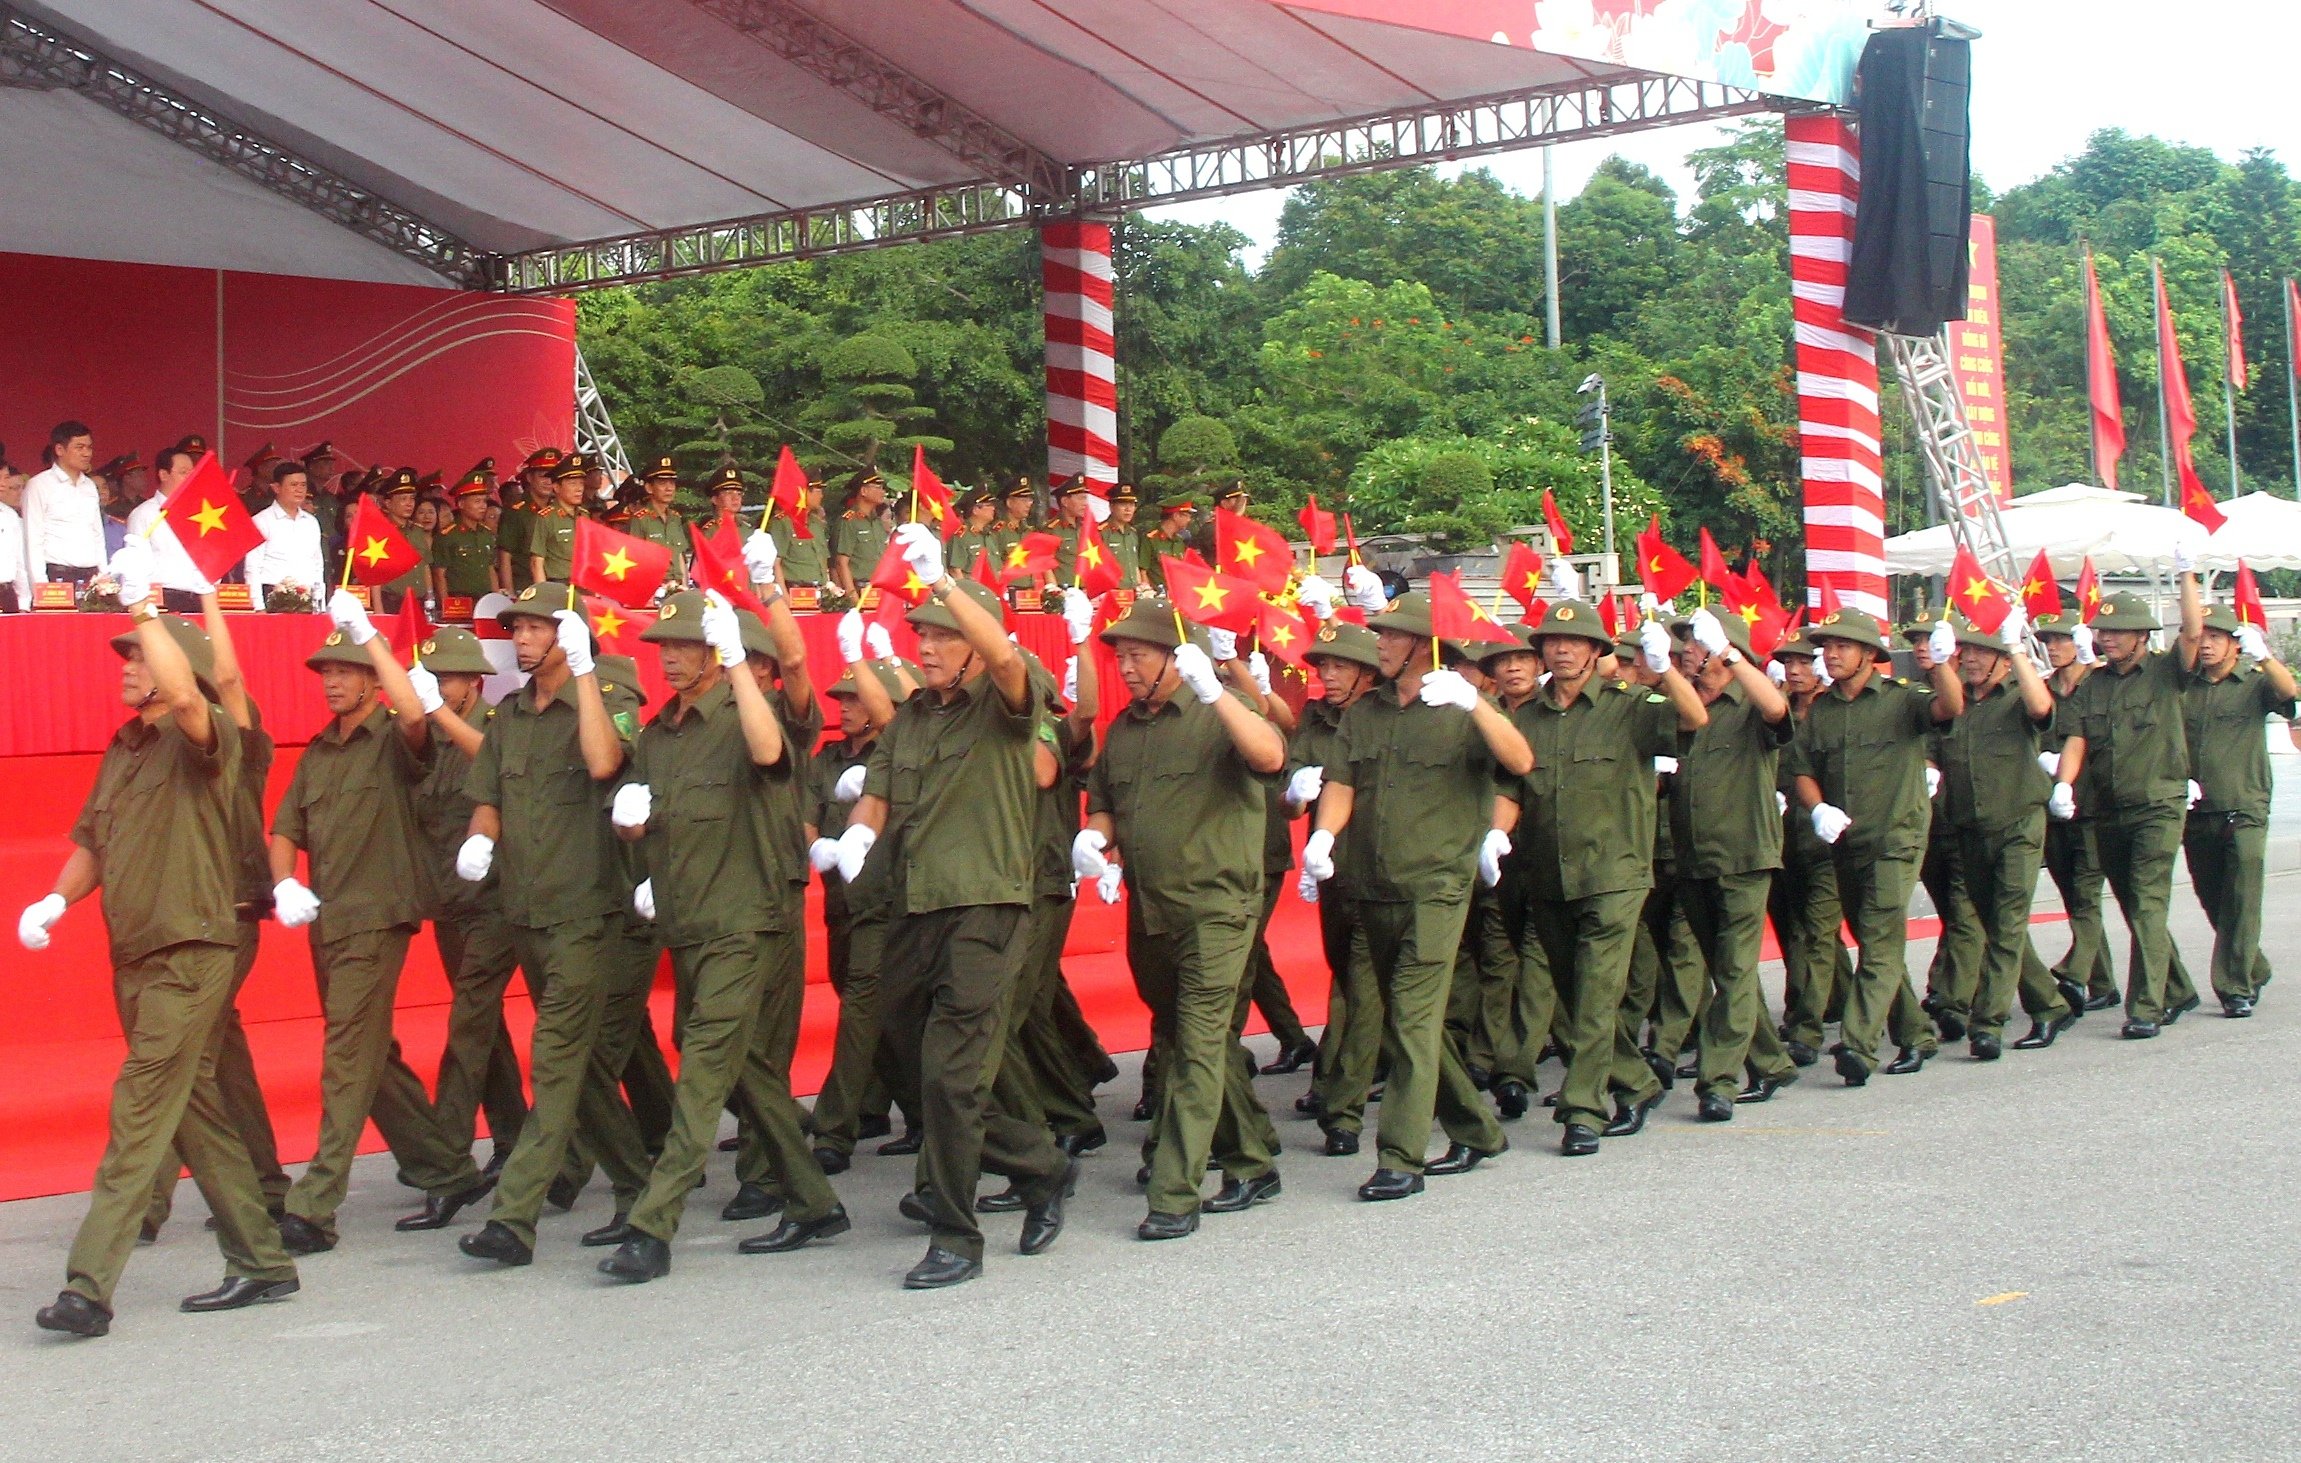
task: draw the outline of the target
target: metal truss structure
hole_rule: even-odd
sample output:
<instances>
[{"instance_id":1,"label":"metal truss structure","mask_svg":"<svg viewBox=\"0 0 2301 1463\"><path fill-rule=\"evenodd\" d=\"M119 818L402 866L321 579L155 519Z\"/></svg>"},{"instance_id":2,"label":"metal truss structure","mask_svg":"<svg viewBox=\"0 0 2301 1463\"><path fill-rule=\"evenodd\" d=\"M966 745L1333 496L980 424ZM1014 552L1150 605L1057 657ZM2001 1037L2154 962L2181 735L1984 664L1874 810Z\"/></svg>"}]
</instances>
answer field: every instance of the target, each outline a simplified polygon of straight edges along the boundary
<instances>
[{"instance_id":1,"label":"metal truss structure","mask_svg":"<svg viewBox=\"0 0 2301 1463\"><path fill-rule=\"evenodd\" d=\"M2002 521L1996 496L1988 480L1950 368L1946 332L1928 337L1881 334L1879 338L1890 354L1918 440L1929 487L1957 542L1972 551L1986 573L2003 584L2018 586L2028 567L2017 563Z\"/></svg>"},{"instance_id":2,"label":"metal truss structure","mask_svg":"<svg viewBox=\"0 0 2301 1463\"><path fill-rule=\"evenodd\" d=\"M85 44L63 36L10 7L0 3L0 86L69 90L167 138L465 288L484 289L498 285L497 259L440 227L356 185L322 165L232 123L206 107Z\"/></svg>"},{"instance_id":3,"label":"metal truss structure","mask_svg":"<svg viewBox=\"0 0 2301 1463\"><path fill-rule=\"evenodd\" d=\"M602 395L597 387L578 344L574 352L574 395L576 406L574 437L576 450L589 454L608 472L610 482L619 484L632 473L629 460Z\"/></svg>"}]
</instances>

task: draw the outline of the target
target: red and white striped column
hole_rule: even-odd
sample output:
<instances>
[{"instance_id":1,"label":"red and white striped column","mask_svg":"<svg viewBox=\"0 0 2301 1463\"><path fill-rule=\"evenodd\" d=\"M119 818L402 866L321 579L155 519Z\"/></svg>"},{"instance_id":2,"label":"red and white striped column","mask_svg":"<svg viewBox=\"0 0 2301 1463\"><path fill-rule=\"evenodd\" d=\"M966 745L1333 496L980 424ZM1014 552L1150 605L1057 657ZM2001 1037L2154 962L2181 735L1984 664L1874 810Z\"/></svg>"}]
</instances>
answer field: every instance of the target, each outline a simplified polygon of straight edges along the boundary
<instances>
[{"instance_id":1,"label":"red and white striped column","mask_svg":"<svg viewBox=\"0 0 2301 1463\"><path fill-rule=\"evenodd\" d=\"M1041 226L1049 482L1083 473L1101 494L1118 480L1114 323L1114 283L1110 224L1088 220L1060 220Z\"/></svg>"},{"instance_id":2,"label":"red and white striped column","mask_svg":"<svg viewBox=\"0 0 2301 1463\"><path fill-rule=\"evenodd\" d=\"M1849 122L1836 115L1794 115L1787 120L1789 215L1809 607L1819 607L1821 585L1831 586L1844 606L1884 616L1888 606L1879 386L1874 336L1846 323L1842 313L1860 184L1859 142Z\"/></svg>"}]
</instances>

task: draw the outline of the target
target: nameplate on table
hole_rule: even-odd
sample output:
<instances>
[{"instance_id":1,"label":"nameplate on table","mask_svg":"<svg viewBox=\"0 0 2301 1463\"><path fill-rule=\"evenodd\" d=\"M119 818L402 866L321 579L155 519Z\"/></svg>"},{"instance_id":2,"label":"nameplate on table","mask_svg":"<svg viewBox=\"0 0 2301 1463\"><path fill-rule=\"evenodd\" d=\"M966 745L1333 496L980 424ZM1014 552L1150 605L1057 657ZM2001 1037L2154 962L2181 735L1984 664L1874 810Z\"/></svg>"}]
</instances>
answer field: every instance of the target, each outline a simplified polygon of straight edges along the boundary
<instances>
[{"instance_id":1,"label":"nameplate on table","mask_svg":"<svg viewBox=\"0 0 2301 1463\"><path fill-rule=\"evenodd\" d=\"M77 608L77 603L75 586L68 582L43 581L34 586L31 608L37 611L69 611Z\"/></svg>"},{"instance_id":2,"label":"nameplate on table","mask_svg":"<svg viewBox=\"0 0 2301 1463\"><path fill-rule=\"evenodd\" d=\"M219 609L226 611L247 612L254 609L250 587L246 584L226 582L216 585L217 602Z\"/></svg>"},{"instance_id":3,"label":"nameplate on table","mask_svg":"<svg viewBox=\"0 0 2301 1463\"><path fill-rule=\"evenodd\" d=\"M817 611L820 606L820 595L818 586L803 584L789 584L785 590L793 613L808 613Z\"/></svg>"},{"instance_id":4,"label":"nameplate on table","mask_svg":"<svg viewBox=\"0 0 2301 1463\"><path fill-rule=\"evenodd\" d=\"M474 618L475 597L449 594L441 599L441 620L446 623L469 624Z\"/></svg>"}]
</instances>

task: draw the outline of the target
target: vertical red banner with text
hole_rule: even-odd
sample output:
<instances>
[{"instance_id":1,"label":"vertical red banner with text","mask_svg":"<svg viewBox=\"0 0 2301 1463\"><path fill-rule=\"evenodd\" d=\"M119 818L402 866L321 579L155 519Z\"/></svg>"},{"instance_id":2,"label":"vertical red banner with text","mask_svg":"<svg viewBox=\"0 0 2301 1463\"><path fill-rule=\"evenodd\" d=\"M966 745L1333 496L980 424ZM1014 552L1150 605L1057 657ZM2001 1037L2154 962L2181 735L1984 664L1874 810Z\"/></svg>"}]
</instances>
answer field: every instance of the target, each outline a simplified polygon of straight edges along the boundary
<instances>
[{"instance_id":1,"label":"vertical red banner with text","mask_svg":"<svg viewBox=\"0 0 2301 1463\"><path fill-rule=\"evenodd\" d=\"M2000 504L2010 502L2013 497L2005 396L2005 379L1999 311L1999 287L1993 217L1977 214L1971 218L1968 315L1964 321L1948 324L1949 363L1984 472Z\"/></svg>"}]
</instances>

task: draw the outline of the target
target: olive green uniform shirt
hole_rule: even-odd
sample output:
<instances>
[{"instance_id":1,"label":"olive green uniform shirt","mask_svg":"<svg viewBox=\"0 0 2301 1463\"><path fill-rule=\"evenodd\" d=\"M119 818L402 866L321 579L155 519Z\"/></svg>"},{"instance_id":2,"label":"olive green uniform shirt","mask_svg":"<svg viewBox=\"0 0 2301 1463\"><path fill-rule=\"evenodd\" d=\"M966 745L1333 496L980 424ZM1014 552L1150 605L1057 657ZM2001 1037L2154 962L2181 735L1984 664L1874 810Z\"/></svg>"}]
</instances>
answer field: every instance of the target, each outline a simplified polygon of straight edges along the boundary
<instances>
[{"instance_id":1,"label":"olive green uniform shirt","mask_svg":"<svg viewBox=\"0 0 2301 1463\"><path fill-rule=\"evenodd\" d=\"M866 767L877 738L858 746L844 739L828 743L811 760L810 793L813 805L810 816L822 837L838 839L849 823L854 803L839 801L835 791L838 780L854 767ZM823 873L826 919L861 919L887 913L889 890L887 859L875 849L852 882L845 881L835 868Z\"/></svg>"},{"instance_id":2,"label":"olive green uniform shirt","mask_svg":"<svg viewBox=\"0 0 2301 1463\"><path fill-rule=\"evenodd\" d=\"M502 827L495 861L505 918L515 926L533 929L620 913L631 890L625 863L607 812L614 784L592 779L580 750L576 685L571 679L549 705L537 711L533 684L506 697L498 706L466 787L476 803L498 808ZM637 731L636 702L627 692L603 685L600 692L612 723L627 746Z\"/></svg>"},{"instance_id":3,"label":"olive green uniform shirt","mask_svg":"<svg viewBox=\"0 0 2301 1463\"><path fill-rule=\"evenodd\" d=\"M991 532L962 531L951 540L945 562L953 573L972 578L978 555L987 557L993 572L998 571L1003 565L1002 550L992 542Z\"/></svg>"},{"instance_id":4,"label":"olive green uniform shirt","mask_svg":"<svg viewBox=\"0 0 2301 1463\"><path fill-rule=\"evenodd\" d=\"M567 583L571 576L575 531L578 515L563 508L553 506L536 515L532 526L529 553L542 556L545 580Z\"/></svg>"},{"instance_id":5,"label":"olive green uniform shirt","mask_svg":"<svg viewBox=\"0 0 2301 1463\"><path fill-rule=\"evenodd\" d=\"M1266 779L1247 766L1215 709L1181 689L1155 710L1136 700L1114 720L1088 786L1088 813L1111 815L1130 893L1130 921L1153 935L1185 930L1207 915L1258 918L1265 880L1263 850Z\"/></svg>"},{"instance_id":6,"label":"olive green uniform shirt","mask_svg":"<svg viewBox=\"0 0 2301 1463\"><path fill-rule=\"evenodd\" d=\"M240 762L232 793L232 836L237 853L236 902L257 910L270 908L275 881L271 877L264 814L265 791L276 750L274 741L258 720L256 725L238 731Z\"/></svg>"},{"instance_id":7,"label":"olive green uniform shirt","mask_svg":"<svg viewBox=\"0 0 2301 1463\"><path fill-rule=\"evenodd\" d=\"M2098 814L2116 808L2168 803L2178 808L2184 804L2191 766L2184 725L2183 693L2189 677L2176 651L2145 652L2134 668L2121 675L2106 663L2098 665L2061 708L2064 734L2085 738L2084 763L2076 793L2077 804Z\"/></svg>"},{"instance_id":8,"label":"olive green uniform shirt","mask_svg":"<svg viewBox=\"0 0 2301 1463\"><path fill-rule=\"evenodd\" d=\"M1144 575L1156 591L1164 593L1166 589L1164 559L1171 557L1181 557L1187 544L1166 536L1154 528L1146 531L1140 536L1138 557Z\"/></svg>"},{"instance_id":9,"label":"olive green uniform shirt","mask_svg":"<svg viewBox=\"0 0 2301 1463\"><path fill-rule=\"evenodd\" d=\"M1140 527L1132 525L1120 526L1114 522L1103 525L1102 535L1118 570L1121 587L1132 589L1140 583L1143 551Z\"/></svg>"},{"instance_id":10,"label":"olive green uniform shirt","mask_svg":"<svg viewBox=\"0 0 2301 1463\"><path fill-rule=\"evenodd\" d=\"M454 872L455 859L467 837L476 804L467 787L473 759L445 737L434 734L430 764L416 790L416 805L431 873L432 905L428 913L435 919L458 921L493 913L498 903L496 869L480 882L465 881ZM476 708L470 723L485 736L494 712L483 703Z\"/></svg>"},{"instance_id":11,"label":"olive green uniform shirt","mask_svg":"<svg viewBox=\"0 0 2301 1463\"><path fill-rule=\"evenodd\" d=\"M499 517L496 541L497 550L509 556L511 575L508 590L513 595L534 581L529 566L529 558L532 553L537 516L535 510L527 504L518 504L504 508Z\"/></svg>"},{"instance_id":12,"label":"olive green uniform shirt","mask_svg":"<svg viewBox=\"0 0 2301 1463\"><path fill-rule=\"evenodd\" d=\"M136 718L117 730L101 759L96 780L69 836L96 859L113 963L122 966L171 945L194 942L230 946L238 941L233 799L241 757L238 729L219 707L209 708L217 744L206 751L190 743L170 717L149 725Z\"/></svg>"},{"instance_id":13,"label":"olive green uniform shirt","mask_svg":"<svg viewBox=\"0 0 2301 1463\"><path fill-rule=\"evenodd\" d=\"M670 552L671 560L665 583L672 590L689 583L688 563L690 546L685 520L674 511L658 516L651 511L633 513L620 526L622 531L635 538L664 547Z\"/></svg>"},{"instance_id":14,"label":"olive green uniform shirt","mask_svg":"<svg viewBox=\"0 0 2301 1463\"><path fill-rule=\"evenodd\" d=\"M891 537L892 529L883 515L858 516L850 512L841 515L833 527L832 555L847 557L852 581L859 590L869 582Z\"/></svg>"},{"instance_id":15,"label":"olive green uniform shirt","mask_svg":"<svg viewBox=\"0 0 2301 1463\"><path fill-rule=\"evenodd\" d=\"M889 803L883 842L895 845L888 851L893 912L909 915L978 904L1030 904L1034 870L1035 743L1039 714L1036 699L1020 710L1010 710L987 673L967 680L948 703L929 691L906 699L872 751L864 791Z\"/></svg>"},{"instance_id":16,"label":"olive green uniform shirt","mask_svg":"<svg viewBox=\"0 0 2301 1463\"><path fill-rule=\"evenodd\" d=\"M1274 822L1283 812L1285 784L1301 769L1315 765L1324 769L1341 757L1341 725L1343 712L1320 699L1306 702L1298 718L1296 730L1288 740L1287 759L1281 778L1269 791ZM1352 892L1345 872L1338 864L1335 878L1327 882L1327 890L1338 895ZM1266 848L1265 874L1284 871L1271 869ZM1291 830L1289 826L1288 861L1291 865ZM1305 812L1315 812L1315 804Z\"/></svg>"},{"instance_id":17,"label":"olive green uniform shirt","mask_svg":"<svg viewBox=\"0 0 2301 1463\"><path fill-rule=\"evenodd\" d=\"M2183 695L2184 728L2191 759L2191 774L2204 792L2194 811L2202 813L2245 813L2266 819L2273 786L2264 722L2272 714L2292 720L2296 711L2294 700L2279 698L2258 666L2241 660L2229 675L2216 682L2199 673L2192 674Z\"/></svg>"},{"instance_id":18,"label":"olive green uniform shirt","mask_svg":"<svg viewBox=\"0 0 2301 1463\"><path fill-rule=\"evenodd\" d=\"M1933 692L1872 673L1859 695L1847 696L1840 681L1816 698L1791 748L1793 771L1814 778L1825 801L1846 813L1853 821L1834 847L1845 852L1875 856L1919 858L1923 856L1931 819L1925 774L1929 737L1936 726L1931 713Z\"/></svg>"},{"instance_id":19,"label":"olive green uniform shirt","mask_svg":"<svg viewBox=\"0 0 2301 1463\"><path fill-rule=\"evenodd\" d=\"M1326 783L1354 789L1352 818L1338 839L1336 865L1354 895L1371 900L1449 903L1468 898L1478 850L1491 821L1495 788L1495 763L1469 714L1453 707L1431 707L1412 697L1401 707L1393 684L1385 682L1352 704L1342 716L1338 754L1324 764Z\"/></svg>"},{"instance_id":20,"label":"olive green uniform shirt","mask_svg":"<svg viewBox=\"0 0 2301 1463\"><path fill-rule=\"evenodd\" d=\"M399 529L418 555L418 562L406 572L381 587L384 590L415 594L420 597L428 597L431 592L431 578L430 573L433 536L411 522Z\"/></svg>"},{"instance_id":21,"label":"olive green uniform shirt","mask_svg":"<svg viewBox=\"0 0 2301 1463\"><path fill-rule=\"evenodd\" d=\"M778 514L770 523L769 532L778 550L778 559L786 585L822 586L829 583L826 543L828 528L822 513L816 511L808 516L809 537L801 538L792 519Z\"/></svg>"},{"instance_id":22,"label":"olive green uniform shirt","mask_svg":"<svg viewBox=\"0 0 2301 1463\"><path fill-rule=\"evenodd\" d=\"M1941 730L1938 751L1942 781L1934 822L1954 828L1997 832L2030 822L2047 803L2053 783L2038 764L2041 737L2054 718L2051 713L2042 723L2029 715L2017 685L2009 678L1978 699L1969 687L1965 712Z\"/></svg>"},{"instance_id":23,"label":"olive green uniform shirt","mask_svg":"<svg viewBox=\"0 0 2301 1463\"><path fill-rule=\"evenodd\" d=\"M1795 718L1786 714L1779 723L1768 723L1738 682L1730 680L1708 708L1709 724L1695 732L1679 731L1678 772L1670 781L1669 811L1680 876L1713 880L1727 875L1776 869L1781 866L1783 821L1776 798L1781 749L1795 737Z\"/></svg>"},{"instance_id":24,"label":"olive green uniform shirt","mask_svg":"<svg viewBox=\"0 0 2301 1463\"><path fill-rule=\"evenodd\" d=\"M1524 777L1501 777L1499 791L1519 802L1522 810L1512 851L1533 899L1561 901L1652 887L1659 811L1653 757L1674 754L1678 745L1678 714L1667 698L1626 681L1592 678L1568 706L1557 706L1547 685L1509 714L1534 751L1535 766Z\"/></svg>"},{"instance_id":25,"label":"olive green uniform shirt","mask_svg":"<svg viewBox=\"0 0 2301 1463\"><path fill-rule=\"evenodd\" d=\"M684 947L727 935L784 930L787 902L782 885L789 858L778 856L776 821L769 815L769 786L790 783L799 775L800 759L790 746L774 766L760 767L751 757L731 688L722 678L682 714L675 696L639 735L633 749L632 776L650 789L651 806L643 846L657 904L656 932L666 946Z\"/></svg>"},{"instance_id":26,"label":"olive green uniform shirt","mask_svg":"<svg viewBox=\"0 0 2301 1463\"><path fill-rule=\"evenodd\" d=\"M466 529L459 524L442 530L432 541L431 563L444 572L447 593L459 596L479 597L493 591L497 538L482 527Z\"/></svg>"},{"instance_id":27,"label":"olive green uniform shirt","mask_svg":"<svg viewBox=\"0 0 2301 1463\"><path fill-rule=\"evenodd\" d=\"M423 922L433 901L432 872L415 799L431 758L429 739L423 752L412 751L389 707L379 703L347 736L335 718L306 747L273 822L273 833L307 852L312 890L322 902L315 932L323 941Z\"/></svg>"}]
</instances>

